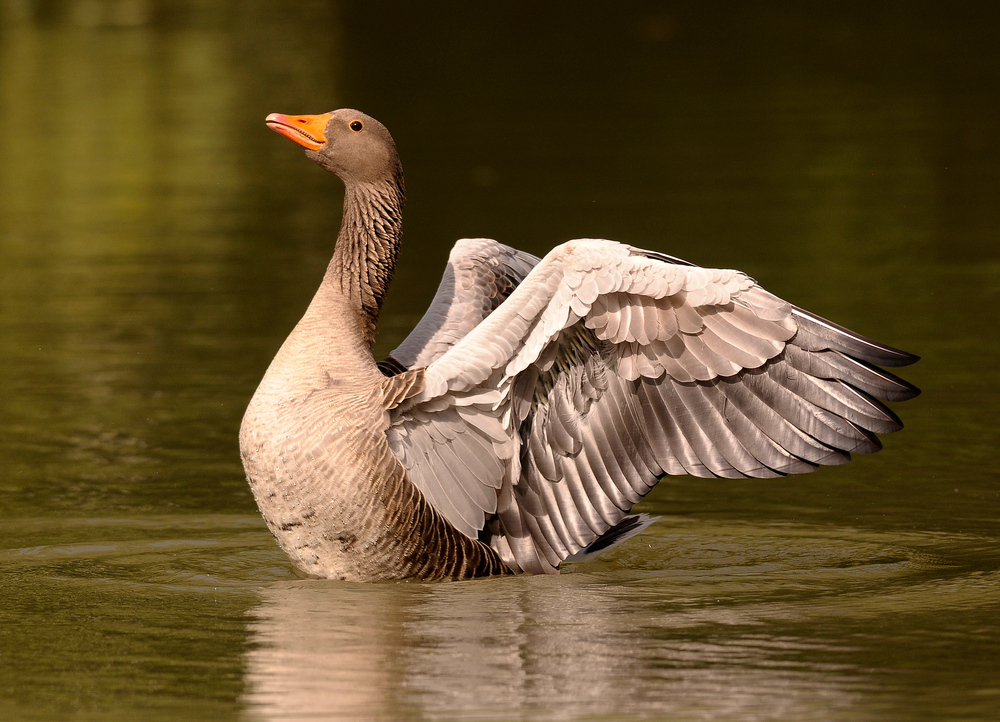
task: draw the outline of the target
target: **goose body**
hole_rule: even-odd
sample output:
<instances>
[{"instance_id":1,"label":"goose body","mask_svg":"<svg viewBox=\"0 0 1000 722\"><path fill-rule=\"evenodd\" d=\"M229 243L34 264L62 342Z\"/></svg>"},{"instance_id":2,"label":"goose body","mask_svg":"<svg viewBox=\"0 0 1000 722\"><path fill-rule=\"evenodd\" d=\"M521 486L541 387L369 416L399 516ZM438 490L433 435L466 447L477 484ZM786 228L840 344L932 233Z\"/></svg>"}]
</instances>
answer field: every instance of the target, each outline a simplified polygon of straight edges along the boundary
<instances>
[{"instance_id":1,"label":"goose body","mask_svg":"<svg viewBox=\"0 0 1000 722\"><path fill-rule=\"evenodd\" d=\"M920 391L879 367L911 364L917 357L876 343L776 298L739 271L700 268L664 255L605 240L581 239L558 246L541 260L486 238L457 242L433 302L418 326L388 358L376 364L372 351L378 316L400 248L403 176L392 137L377 120L348 108L319 116L268 115L267 125L305 147L307 155L345 182L344 216L335 251L319 290L268 369L244 416L240 437L242 460L260 511L279 544L299 570L313 576L354 580L463 578L520 572L555 573L562 562L625 537L643 525L629 510L666 474L743 478L803 473L881 448L876 434L896 431L902 423L879 399L899 401Z\"/></svg>"}]
</instances>

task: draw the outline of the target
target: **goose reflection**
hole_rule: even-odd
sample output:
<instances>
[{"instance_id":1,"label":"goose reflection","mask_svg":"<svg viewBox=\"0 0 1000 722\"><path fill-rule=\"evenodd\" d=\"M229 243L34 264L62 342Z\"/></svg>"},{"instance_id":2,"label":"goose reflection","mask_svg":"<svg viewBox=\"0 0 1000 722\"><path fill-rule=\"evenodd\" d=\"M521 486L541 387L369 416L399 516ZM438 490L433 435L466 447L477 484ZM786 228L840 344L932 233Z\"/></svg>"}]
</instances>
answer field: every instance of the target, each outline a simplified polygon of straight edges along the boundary
<instances>
[{"instance_id":1,"label":"goose reflection","mask_svg":"<svg viewBox=\"0 0 1000 722\"><path fill-rule=\"evenodd\" d=\"M840 650L809 640L763 634L758 619L740 619L739 610L687 608L691 600L675 598L667 609L661 592L649 594L632 584L609 585L589 574L580 574L436 585L413 583L358 585L335 582L286 582L265 589L250 626L251 650L247 655L245 701L252 717L265 719L318 718L577 718L581 716L671 714L750 719L799 718L858 708L871 683L851 665L830 664Z\"/></svg>"}]
</instances>

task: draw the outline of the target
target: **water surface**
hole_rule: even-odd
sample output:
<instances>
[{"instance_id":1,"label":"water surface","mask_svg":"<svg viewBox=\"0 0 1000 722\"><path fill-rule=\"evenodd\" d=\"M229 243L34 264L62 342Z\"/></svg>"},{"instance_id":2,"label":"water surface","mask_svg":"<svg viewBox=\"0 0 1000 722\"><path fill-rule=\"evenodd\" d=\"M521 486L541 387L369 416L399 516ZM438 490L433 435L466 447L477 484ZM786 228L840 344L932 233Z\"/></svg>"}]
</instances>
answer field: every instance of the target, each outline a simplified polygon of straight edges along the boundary
<instances>
[{"instance_id":1,"label":"water surface","mask_svg":"<svg viewBox=\"0 0 1000 722\"><path fill-rule=\"evenodd\" d=\"M999 14L991 3L769 4L767 8L635 2L604 10L568 5L407 10L390 4L106 1L0 1L0 609L0 717L15 719L221 718L752 719L989 719L1000 701L1000 479L995 467L1000 277L1000 55L993 38ZM309 113L359 107L387 123L401 150L409 188L404 251L383 317L378 349L385 353L402 339L432 295L451 244L459 237L489 236L537 254L570 237L608 237L710 265L742 268L784 298L924 358L904 374L925 392L897 409L908 426L876 455L803 477L761 481L664 480L638 508L663 518L635 541L561 575L446 584L347 584L296 579L256 512L240 468L236 439L241 414L265 367L318 285L339 224L338 183L261 123L267 112Z\"/></svg>"}]
</instances>

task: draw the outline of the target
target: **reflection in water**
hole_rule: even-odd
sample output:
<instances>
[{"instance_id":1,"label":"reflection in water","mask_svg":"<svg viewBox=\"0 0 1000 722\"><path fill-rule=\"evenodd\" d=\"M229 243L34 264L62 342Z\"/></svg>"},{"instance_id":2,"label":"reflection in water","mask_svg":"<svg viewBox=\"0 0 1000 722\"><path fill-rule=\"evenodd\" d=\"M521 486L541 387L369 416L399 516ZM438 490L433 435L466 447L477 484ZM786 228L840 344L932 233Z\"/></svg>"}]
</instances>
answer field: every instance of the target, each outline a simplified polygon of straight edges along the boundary
<instances>
[{"instance_id":1,"label":"reflection in water","mask_svg":"<svg viewBox=\"0 0 1000 722\"><path fill-rule=\"evenodd\" d=\"M654 535L640 557L591 565L557 577L523 577L462 583L361 585L310 581L284 582L265 588L250 627L252 648L247 657L247 703L254 714L266 719L348 717L510 717L569 718L651 714L750 719L830 718L842 713L858 720L878 704L883 678L855 657L855 643L845 643L835 627L845 619L868 619L874 631L888 615L919 608L921 599L939 613L941 587L917 581L935 563L901 538L855 539L853 534L784 536L792 554L774 557L775 529L715 527ZM685 569L664 572L661 555L667 545L688 562ZM969 589L952 596L948 603L984 601ZM871 588L894 589L887 605ZM773 559L769 567L759 565L763 555Z\"/></svg>"},{"instance_id":2,"label":"reflection in water","mask_svg":"<svg viewBox=\"0 0 1000 722\"><path fill-rule=\"evenodd\" d=\"M823 710L852 708L859 702L858 693L870 685L855 669L805 661L837 650L811 639L772 637L760 632L722 635L691 627L684 614L659 613L652 603L636 604L628 589L588 581L582 584L537 584L502 581L412 589L401 586L360 589L342 584L287 583L266 590L251 629L257 646L248 656L249 705L262 718L439 716L503 715L577 718L586 715L708 712L724 718L798 718L814 716Z\"/></svg>"}]
</instances>

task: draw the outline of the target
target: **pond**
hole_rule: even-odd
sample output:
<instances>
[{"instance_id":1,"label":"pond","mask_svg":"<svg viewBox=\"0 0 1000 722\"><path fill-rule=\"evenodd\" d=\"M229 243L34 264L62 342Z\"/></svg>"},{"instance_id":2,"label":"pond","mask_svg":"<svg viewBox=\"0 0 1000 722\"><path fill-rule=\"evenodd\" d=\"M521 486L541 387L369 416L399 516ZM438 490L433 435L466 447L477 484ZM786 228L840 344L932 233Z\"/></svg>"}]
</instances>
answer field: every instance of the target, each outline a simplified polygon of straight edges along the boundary
<instances>
[{"instance_id":1,"label":"pond","mask_svg":"<svg viewBox=\"0 0 1000 722\"><path fill-rule=\"evenodd\" d=\"M994 37L1000 14L994 3L770 3L763 7L718 3L516 4L481 8L455 4L199 2L190 0L2 0L0 11L0 716L6 719L650 719L985 719L1000 706L1000 473L996 469L1000 278L1000 53ZM539 255L571 237L606 237L712 266L740 268L784 299L923 358L901 374L924 390L919 398L894 407L907 425L880 453L801 477L741 481L666 477L636 509L661 517L645 533L597 559L552 576L441 583L356 584L299 579L265 528L243 476L236 439L242 413L268 363L319 285L340 224L341 185L262 123L269 112L319 113L343 106L360 108L386 123L399 146L408 187L403 253L382 319L377 351L384 355L403 339L432 297L451 246L458 237L490 237Z\"/></svg>"}]
</instances>

